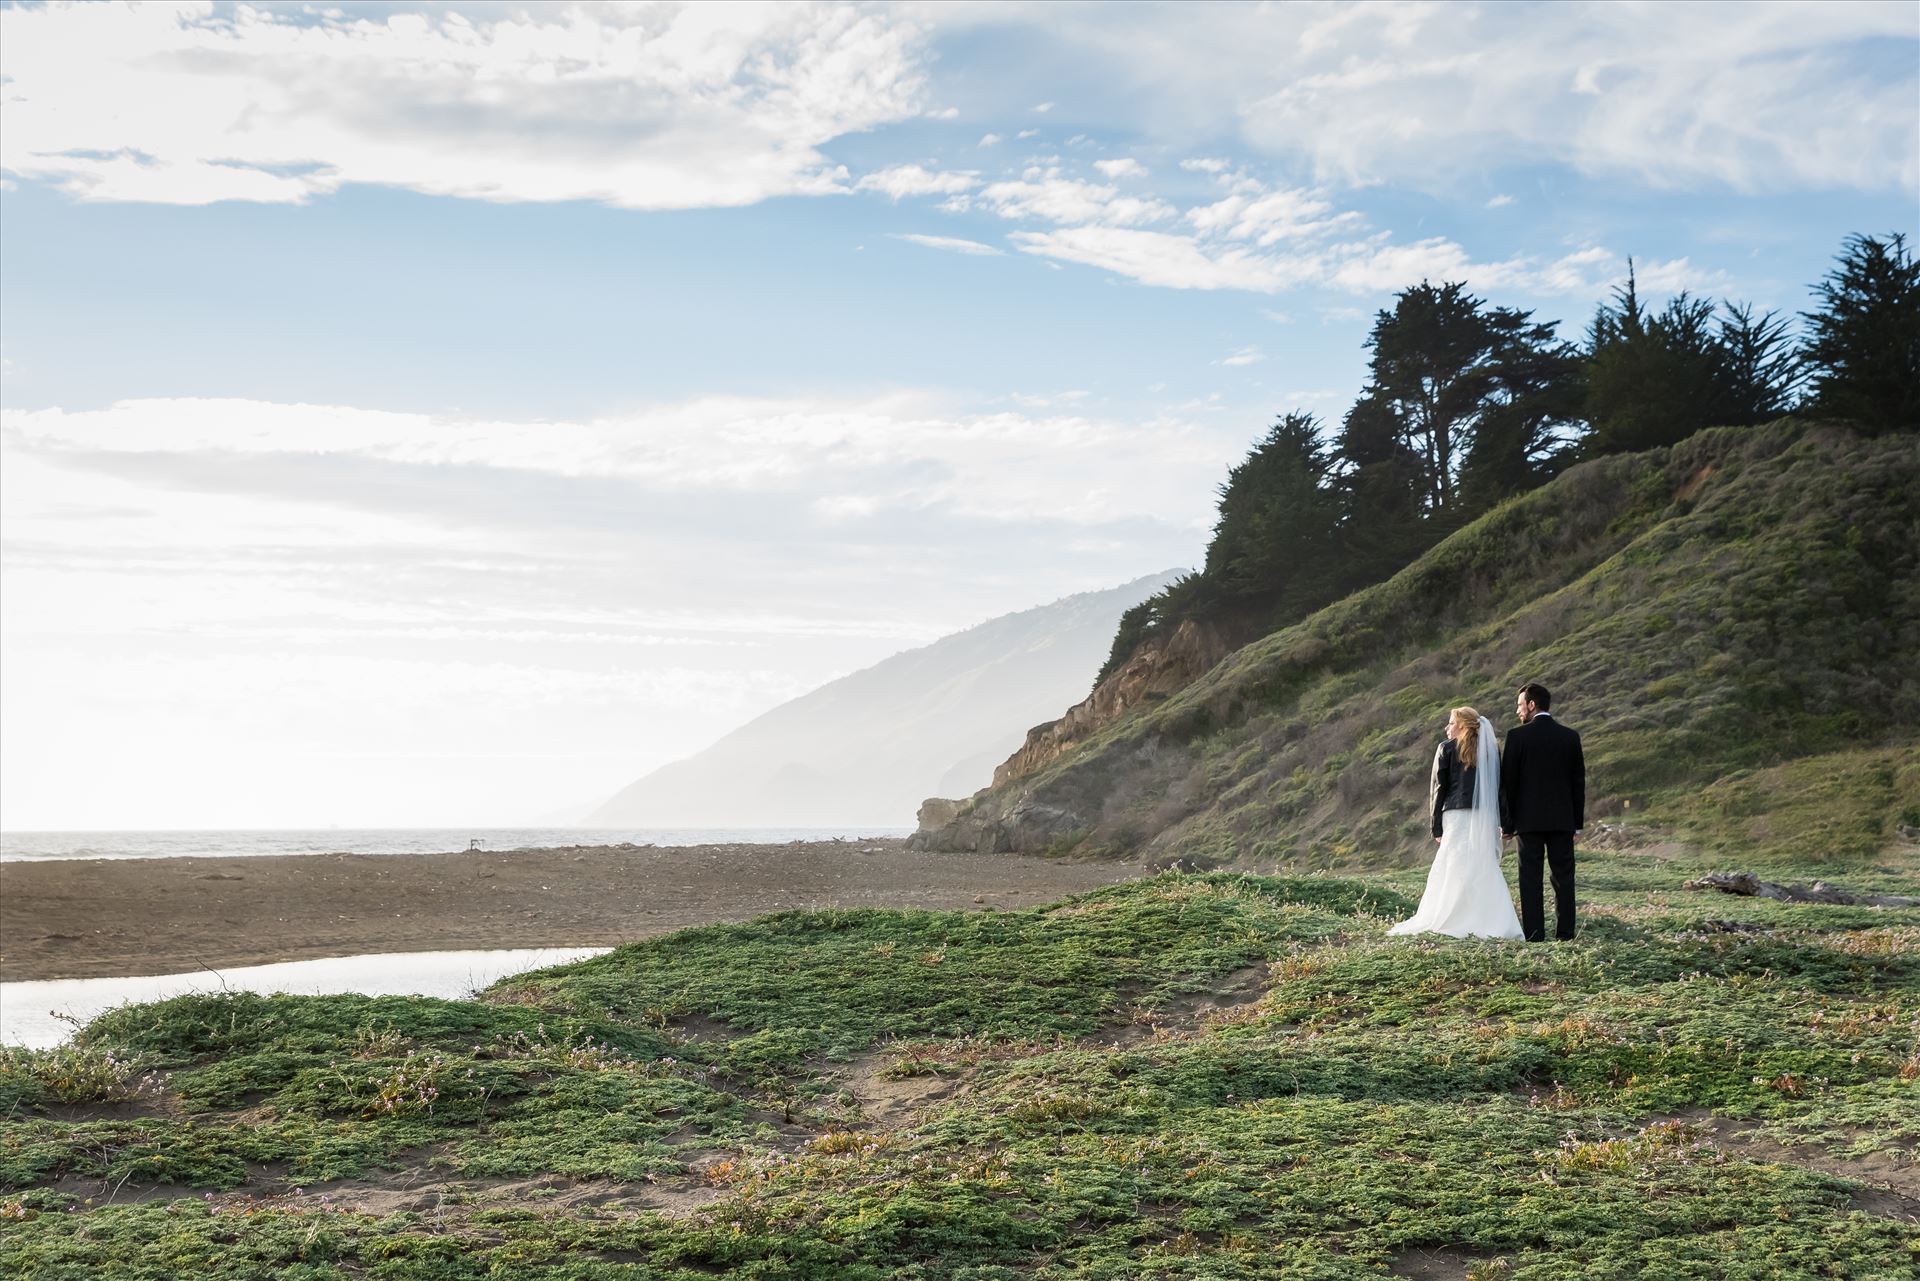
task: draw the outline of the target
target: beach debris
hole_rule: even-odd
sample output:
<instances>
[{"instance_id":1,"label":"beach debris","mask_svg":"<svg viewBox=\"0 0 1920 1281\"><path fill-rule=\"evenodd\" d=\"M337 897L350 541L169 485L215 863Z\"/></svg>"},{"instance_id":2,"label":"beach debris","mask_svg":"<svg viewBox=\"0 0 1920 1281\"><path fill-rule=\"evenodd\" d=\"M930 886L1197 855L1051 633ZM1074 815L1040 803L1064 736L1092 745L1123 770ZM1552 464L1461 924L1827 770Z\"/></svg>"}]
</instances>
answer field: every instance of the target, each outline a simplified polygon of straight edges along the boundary
<instances>
[{"instance_id":1,"label":"beach debris","mask_svg":"<svg viewBox=\"0 0 1920 1281\"><path fill-rule=\"evenodd\" d=\"M1718 890L1730 894L1784 901L1882 907L1911 907L1920 905L1920 898L1902 896L1857 894L1830 886L1823 881L1815 880L1811 886L1778 884L1764 881L1752 872L1715 873L1683 882L1682 888L1690 890Z\"/></svg>"}]
</instances>

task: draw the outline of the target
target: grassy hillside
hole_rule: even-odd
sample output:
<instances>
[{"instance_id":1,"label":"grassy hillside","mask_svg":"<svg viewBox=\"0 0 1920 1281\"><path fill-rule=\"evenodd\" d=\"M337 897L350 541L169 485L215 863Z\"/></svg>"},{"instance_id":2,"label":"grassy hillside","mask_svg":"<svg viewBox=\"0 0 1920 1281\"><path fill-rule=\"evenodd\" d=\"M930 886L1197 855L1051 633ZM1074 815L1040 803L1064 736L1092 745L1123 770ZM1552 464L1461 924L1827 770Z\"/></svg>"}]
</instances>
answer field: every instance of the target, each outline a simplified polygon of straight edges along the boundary
<instances>
[{"instance_id":1,"label":"grassy hillside","mask_svg":"<svg viewBox=\"0 0 1920 1281\"><path fill-rule=\"evenodd\" d=\"M921 837L936 846L1158 853L1296 867L1389 866L1427 857L1424 805L1426 771L1448 707L1468 702L1506 727L1516 686L1536 680L1556 691L1555 712L1586 737L1591 818L1623 823L1618 840L1666 849L1675 842L1725 861L1853 864L1913 854L1897 829L1920 825L1920 457L1916 436L1861 438L1845 429L1788 424L1706 432L1670 449L1594 460L1492 511L1390 579L1241 649L1174 696L1115 721L1044 769L976 800L949 830Z\"/></svg>"},{"instance_id":2,"label":"grassy hillside","mask_svg":"<svg viewBox=\"0 0 1920 1281\"><path fill-rule=\"evenodd\" d=\"M1581 941L1553 946L1385 938L1418 873L1377 880L1162 874L1027 912L788 914L667 937L505 982L476 999L202 996L105 1014L69 1049L0 1059L0 1274L54 1281L107 1278L639 1281L725 1276L816 1279L1209 1278L1907 1278L1920 1263L1920 927L1913 912L1778 903L1681 890L1667 869L1621 855L1583 864L1589 902Z\"/></svg>"}]
</instances>

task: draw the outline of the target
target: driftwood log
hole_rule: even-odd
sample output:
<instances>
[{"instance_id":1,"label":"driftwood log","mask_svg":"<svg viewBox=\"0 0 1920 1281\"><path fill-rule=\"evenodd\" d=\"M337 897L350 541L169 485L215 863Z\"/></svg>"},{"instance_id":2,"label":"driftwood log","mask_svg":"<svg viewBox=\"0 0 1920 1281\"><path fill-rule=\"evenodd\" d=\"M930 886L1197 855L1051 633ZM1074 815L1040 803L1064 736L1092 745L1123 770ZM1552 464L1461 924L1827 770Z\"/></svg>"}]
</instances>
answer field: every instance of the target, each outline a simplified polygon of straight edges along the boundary
<instances>
[{"instance_id":1,"label":"driftwood log","mask_svg":"<svg viewBox=\"0 0 1920 1281\"><path fill-rule=\"evenodd\" d=\"M1811 886L1778 884L1762 880L1751 872L1723 873L1716 872L1684 883L1683 888L1691 890L1717 890L1735 895L1758 897L1783 901L1883 907L1912 907L1920 904L1920 897L1857 894L1830 886L1817 879Z\"/></svg>"}]
</instances>

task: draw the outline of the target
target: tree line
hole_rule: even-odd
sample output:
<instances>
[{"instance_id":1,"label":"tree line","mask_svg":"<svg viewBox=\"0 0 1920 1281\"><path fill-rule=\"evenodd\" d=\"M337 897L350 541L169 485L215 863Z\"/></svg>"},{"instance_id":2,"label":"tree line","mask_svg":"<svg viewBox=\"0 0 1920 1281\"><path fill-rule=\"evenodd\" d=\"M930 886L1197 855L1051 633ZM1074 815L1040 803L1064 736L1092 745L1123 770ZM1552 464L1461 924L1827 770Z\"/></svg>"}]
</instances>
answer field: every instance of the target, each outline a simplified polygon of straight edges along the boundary
<instances>
[{"instance_id":1,"label":"tree line","mask_svg":"<svg viewBox=\"0 0 1920 1281\"><path fill-rule=\"evenodd\" d=\"M1849 236L1798 325L1776 312L1681 293L1656 310L1642 302L1630 263L1628 280L1598 307L1580 343L1559 339L1556 322L1536 322L1531 312L1489 306L1459 282L1405 288L1376 317L1368 338L1368 381L1335 430L1301 410L1281 415L1220 486L1217 518L1203 566L1123 614L1102 680L1149 637L1189 617L1255 636L1389 576L1450 533L1514 494L1537 487L1580 459L1673 444L1706 427L1750 426L1793 414L1847 422L1867 432L1920 431L1920 269L1902 234Z\"/></svg>"}]
</instances>

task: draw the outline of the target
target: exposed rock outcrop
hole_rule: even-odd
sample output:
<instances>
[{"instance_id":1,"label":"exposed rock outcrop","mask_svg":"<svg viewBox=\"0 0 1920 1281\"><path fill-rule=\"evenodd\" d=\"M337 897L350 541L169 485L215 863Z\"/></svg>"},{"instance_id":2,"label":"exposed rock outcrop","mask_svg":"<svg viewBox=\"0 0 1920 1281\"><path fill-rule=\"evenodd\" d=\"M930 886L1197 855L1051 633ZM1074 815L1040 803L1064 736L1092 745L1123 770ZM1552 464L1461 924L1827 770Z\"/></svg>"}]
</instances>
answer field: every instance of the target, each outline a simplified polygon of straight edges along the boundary
<instances>
[{"instance_id":1,"label":"exposed rock outcrop","mask_svg":"<svg viewBox=\"0 0 1920 1281\"><path fill-rule=\"evenodd\" d=\"M1146 639L1119 669L1097 685L1088 697L1068 710L1062 717L1030 729L1022 746L993 771L992 786L998 788L1038 772L1078 742L1142 704L1162 699L1188 685L1249 637L1227 635L1221 626L1189 620L1180 622L1167 637Z\"/></svg>"},{"instance_id":2,"label":"exposed rock outcrop","mask_svg":"<svg viewBox=\"0 0 1920 1281\"><path fill-rule=\"evenodd\" d=\"M919 827L909 843L913 848L988 852L1038 852L1060 840L1084 833L1094 821L1074 807L1023 792L1008 802L1005 790L1039 773L1082 741L1134 709L1163 699L1187 686L1248 638L1220 624L1183 621L1164 637L1152 637L1140 644L1126 662L1059 718L1031 728L1022 746L994 770L992 785L967 802L930 797L920 808ZM989 794L999 794L999 803L990 807L976 803Z\"/></svg>"},{"instance_id":3,"label":"exposed rock outcrop","mask_svg":"<svg viewBox=\"0 0 1920 1281\"><path fill-rule=\"evenodd\" d=\"M1072 808L1048 803L1030 794L1023 794L1003 810L998 803L985 802L992 792L985 788L970 801L961 802L932 798L921 808L920 828L907 840L908 849L960 852L1038 854L1059 842L1081 836L1091 825L1088 819Z\"/></svg>"},{"instance_id":4,"label":"exposed rock outcrop","mask_svg":"<svg viewBox=\"0 0 1920 1281\"><path fill-rule=\"evenodd\" d=\"M926 799L921 805L916 816L917 825L920 830L935 829L947 826L953 822L963 805L962 801L935 797Z\"/></svg>"}]
</instances>

